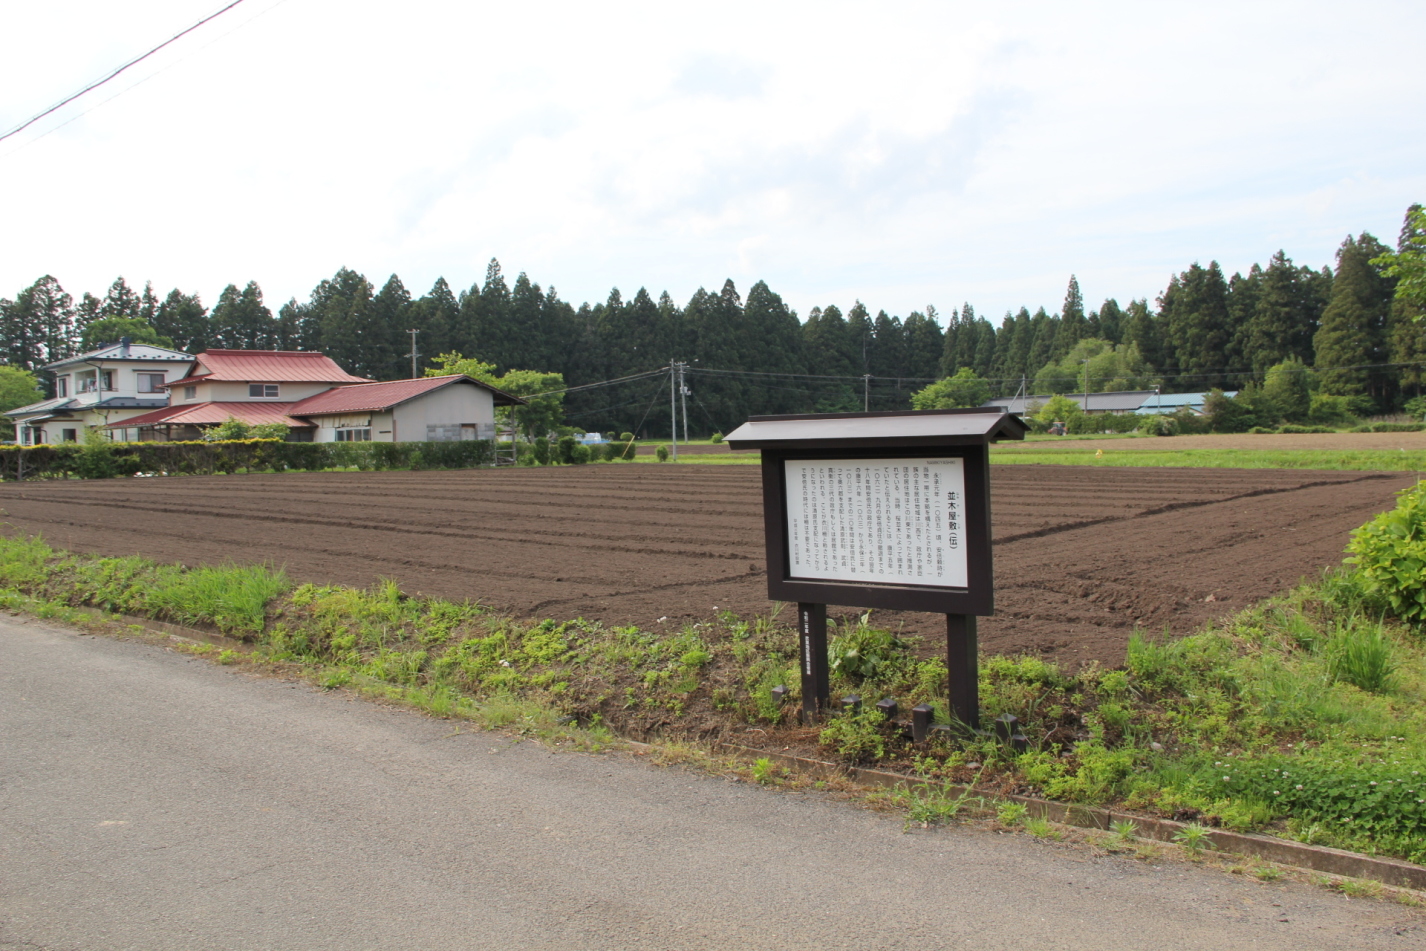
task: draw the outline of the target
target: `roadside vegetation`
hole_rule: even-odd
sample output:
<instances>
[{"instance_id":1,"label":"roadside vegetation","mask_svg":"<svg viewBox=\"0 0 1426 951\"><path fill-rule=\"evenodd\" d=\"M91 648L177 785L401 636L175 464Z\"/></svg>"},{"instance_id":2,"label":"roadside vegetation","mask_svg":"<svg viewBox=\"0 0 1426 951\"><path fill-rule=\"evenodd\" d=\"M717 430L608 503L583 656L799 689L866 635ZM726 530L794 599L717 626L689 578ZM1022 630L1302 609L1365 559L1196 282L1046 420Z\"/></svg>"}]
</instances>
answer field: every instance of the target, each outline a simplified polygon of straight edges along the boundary
<instances>
[{"instance_id":1,"label":"roadside vegetation","mask_svg":"<svg viewBox=\"0 0 1426 951\"><path fill-rule=\"evenodd\" d=\"M49 616L83 607L210 628L243 644L189 646L223 663L269 664L328 688L346 687L417 706L435 715L552 734L578 724L585 735L685 743L725 742L802 752L905 772L928 782L974 783L985 795L1021 792L1069 802L1107 804L1208 827L1268 831L1303 841L1426 861L1426 486L1403 491L1399 505L1356 531L1345 564L1321 578L1182 639L1136 632L1121 668L1064 670L1035 657L984 657L981 666L982 716L987 725L1005 713L1017 717L1023 745L946 728L917 745L899 721L919 702L945 712L943 661L918 659L908 645L867 615L834 629L832 640L833 697L857 695L862 702L812 728L798 725L797 637L780 614L748 620L728 613L680 628L607 627L580 619L518 622L471 603L409 598L391 581L368 590L292 583L279 569L261 566L179 567L133 558L97 558L53 550L40 539L0 539L0 606ZM907 800L931 818L956 805L912 792ZM875 706L884 697L898 702L897 721Z\"/></svg>"}]
</instances>

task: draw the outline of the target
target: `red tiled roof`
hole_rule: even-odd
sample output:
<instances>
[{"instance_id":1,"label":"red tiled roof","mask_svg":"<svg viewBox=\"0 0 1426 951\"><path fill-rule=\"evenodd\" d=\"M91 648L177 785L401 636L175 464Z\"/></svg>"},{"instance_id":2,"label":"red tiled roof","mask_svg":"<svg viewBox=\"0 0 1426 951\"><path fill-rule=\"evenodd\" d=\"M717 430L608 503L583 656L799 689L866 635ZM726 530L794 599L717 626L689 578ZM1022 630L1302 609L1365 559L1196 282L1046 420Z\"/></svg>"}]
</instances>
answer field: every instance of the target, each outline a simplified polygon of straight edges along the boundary
<instances>
[{"instance_id":1,"label":"red tiled roof","mask_svg":"<svg viewBox=\"0 0 1426 951\"><path fill-rule=\"evenodd\" d=\"M306 421L292 418L289 414L295 403L267 402L206 402L189 405L171 406L109 424L107 429L135 428L160 424L173 425L202 425L219 424L232 417L250 425L281 423L292 428L312 428L312 424Z\"/></svg>"},{"instance_id":2,"label":"red tiled roof","mask_svg":"<svg viewBox=\"0 0 1426 951\"><path fill-rule=\"evenodd\" d=\"M509 405L524 404L523 400L505 393L483 382L461 374L443 376L362 384L339 387L294 403L289 411L291 415L304 416L381 411L446 386L463 382L491 391L496 405Z\"/></svg>"},{"instance_id":3,"label":"red tiled roof","mask_svg":"<svg viewBox=\"0 0 1426 951\"><path fill-rule=\"evenodd\" d=\"M186 384L199 378L225 382L326 382L336 384L367 383L368 379L349 374L321 352L254 350L231 350L215 349L199 354L189 376L173 381L171 385Z\"/></svg>"}]
</instances>

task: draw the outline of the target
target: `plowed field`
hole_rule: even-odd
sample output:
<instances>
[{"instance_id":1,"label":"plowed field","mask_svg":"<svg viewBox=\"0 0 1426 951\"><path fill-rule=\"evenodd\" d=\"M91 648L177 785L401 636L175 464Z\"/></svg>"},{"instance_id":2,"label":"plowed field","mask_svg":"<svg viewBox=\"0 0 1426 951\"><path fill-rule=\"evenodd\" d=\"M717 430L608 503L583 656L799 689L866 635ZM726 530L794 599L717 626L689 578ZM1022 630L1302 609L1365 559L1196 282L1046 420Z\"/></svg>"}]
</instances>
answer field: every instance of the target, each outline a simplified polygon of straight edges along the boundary
<instances>
[{"instance_id":1,"label":"plowed field","mask_svg":"<svg viewBox=\"0 0 1426 951\"><path fill-rule=\"evenodd\" d=\"M409 593L473 599L520 616L583 617L653 629L727 609L746 615L767 612L758 467L605 465L573 468L257 475L11 484L0 486L5 532L42 535L58 548L189 564L270 561L298 580L361 585L392 577ZM1118 665L1134 625L1185 633L1206 619L1234 611L1339 561L1350 530L1393 504L1393 493L1414 481L1412 475L1288 470L1144 469L1006 466L992 470L998 614L981 622L981 645L994 652L1036 651L1070 663L1092 659ZM944 620L930 615L884 613L879 620L925 637L925 652L939 650Z\"/></svg>"}]
</instances>

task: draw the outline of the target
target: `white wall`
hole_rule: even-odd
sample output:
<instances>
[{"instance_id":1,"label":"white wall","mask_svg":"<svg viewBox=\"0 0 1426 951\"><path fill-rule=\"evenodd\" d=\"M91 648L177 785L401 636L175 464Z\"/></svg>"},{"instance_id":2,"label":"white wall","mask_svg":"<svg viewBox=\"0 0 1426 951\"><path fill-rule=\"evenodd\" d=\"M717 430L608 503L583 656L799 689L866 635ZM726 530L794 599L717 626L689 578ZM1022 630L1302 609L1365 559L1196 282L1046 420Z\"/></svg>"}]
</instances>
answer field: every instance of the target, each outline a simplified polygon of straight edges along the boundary
<instances>
[{"instance_id":1,"label":"white wall","mask_svg":"<svg viewBox=\"0 0 1426 951\"><path fill-rule=\"evenodd\" d=\"M473 428L462 430L462 438L494 438L494 399L489 391L471 384L454 383L404 403L385 413L359 413L308 417L319 426L314 441L333 442L337 428L372 428L372 441L393 442L425 441L429 426L462 426L469 423Z\"/></svg>"},{"instance_id":2,"label":"white wall","mask_svg":"<svg viewBox=\"0 0 1426 951\"><path fill-rule=\"evenodd\" d=\"M336 430L340 428L371 428L372 441L389 442L394 441L392 433L392 418L390 413L362 412L364 413L343 414L315 417L309 417L318 427L314 435L314 442L336 442Z\"/></svg>"},{"instance_id":3,"label":"white wall","mask_svg":"<svg viewBox=\"0 0 1426 951\"><path fill-rule=\"evenodd\" d=\"M331 390L335 384L307 382L278 382L279 394L276 398L250 398L247 382L200 381L194 385L197 394L191 399L185 398L183 386L169 387L173 393L172 404L210 402L293 402Z\"/></svg>"},{"instance_id":4,"label":"white wall","mask_svg":"<svg viewBox=\"0 0 1426 951\"><path fill-rule=\"evenodd\" d=\"M394 408L396 441L425 441L428 437L428 427L473 425L474 429L464 430L461 438L494 438L494 410L493 395L487 390L470 383L454 383Z\"/></svg>"}]
</instances>

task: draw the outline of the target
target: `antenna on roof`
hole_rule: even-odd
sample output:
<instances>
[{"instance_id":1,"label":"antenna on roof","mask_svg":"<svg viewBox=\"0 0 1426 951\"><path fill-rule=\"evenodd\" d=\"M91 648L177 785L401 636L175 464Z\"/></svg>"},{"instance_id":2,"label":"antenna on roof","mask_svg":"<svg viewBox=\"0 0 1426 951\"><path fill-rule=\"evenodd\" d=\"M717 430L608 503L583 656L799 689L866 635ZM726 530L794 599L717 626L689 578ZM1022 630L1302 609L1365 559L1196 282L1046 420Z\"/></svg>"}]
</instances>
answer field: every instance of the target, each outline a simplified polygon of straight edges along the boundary
<instances>
[{"instance_id":1,"label":"antenna on roof","mask_svg":"<svg viewBox=\"0 0 1426 951\"><path fill-rule=\"evenodd\" d=\"M412 340L410 356L411 360L411 379L417 379L417 362L418 354L416 346L416 337L419 331L416 329L411 329L407 331L411 336Z\"/></svg>"}]
</instances>

